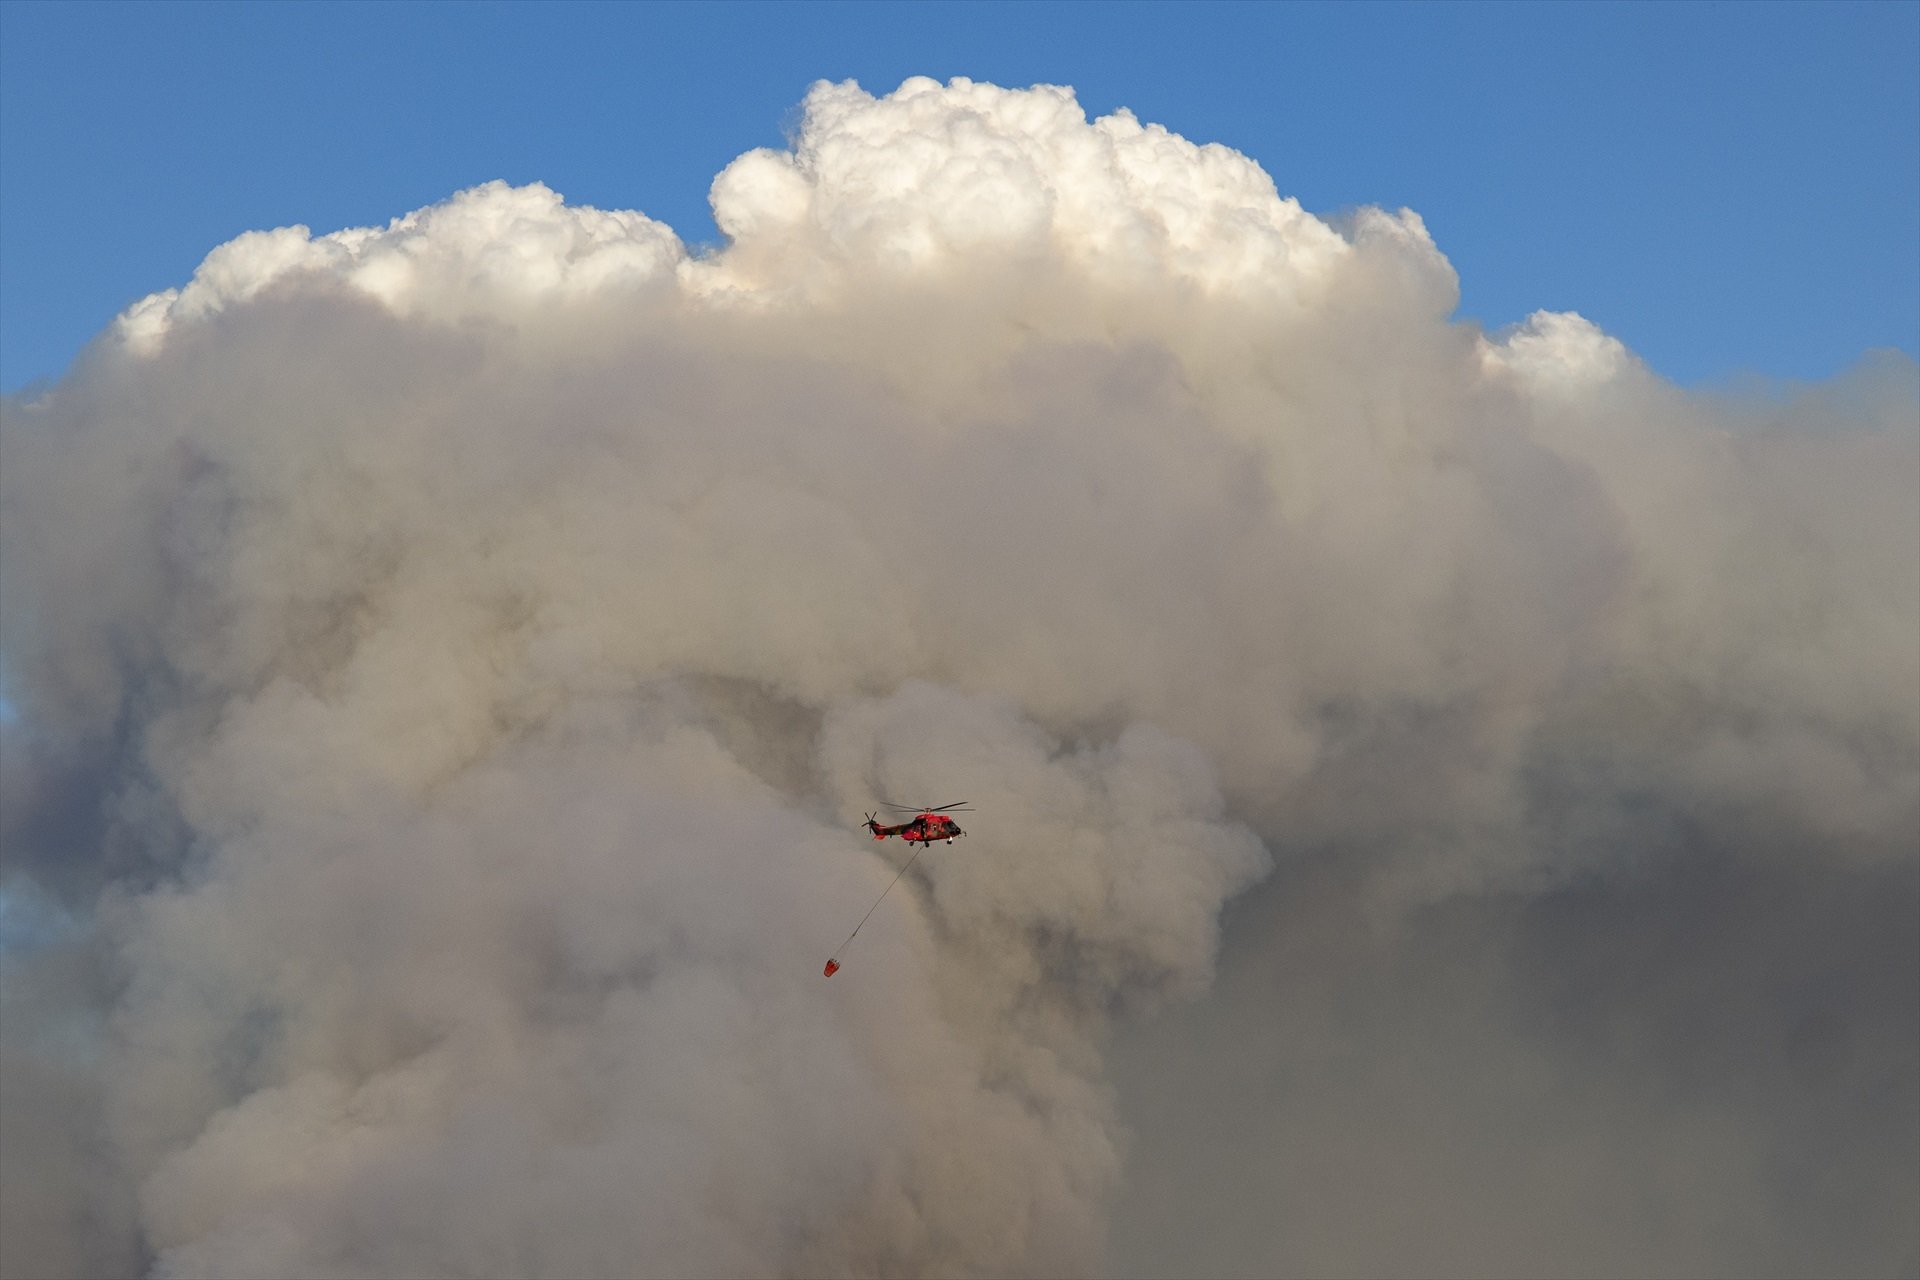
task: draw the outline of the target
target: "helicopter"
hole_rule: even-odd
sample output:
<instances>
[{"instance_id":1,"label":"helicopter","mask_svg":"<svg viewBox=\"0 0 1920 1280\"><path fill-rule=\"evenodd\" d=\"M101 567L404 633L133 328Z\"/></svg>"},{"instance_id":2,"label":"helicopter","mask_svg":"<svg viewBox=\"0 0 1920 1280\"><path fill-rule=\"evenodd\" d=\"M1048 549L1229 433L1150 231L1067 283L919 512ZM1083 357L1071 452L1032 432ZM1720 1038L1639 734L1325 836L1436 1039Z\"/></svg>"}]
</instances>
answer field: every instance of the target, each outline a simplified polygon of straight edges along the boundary
<instances>
[{"instance_id":1,"label":"helicopter","mask_svg":"<svg viewBox=\"0 0 1920 1280\"><path fill-rule=\"evenodd\" d=\"M875 813L868 813L865 825L877 841L890 836L899 836L910 845L916 843L928 848L936 840L944 839L948 844L965 833L948 814L952 812L968 812L968 802L963 801L937 807L913 808L888 804L883 807L917 815L904 824L890 826L878 823Z\"/></svg>"},{"instance_id":2,"label":"helicopter","mask_svg":"<svg viewBox=\"0 0 1920 1280\"><path fill-rule=\"evenodd\" d=\"M877 841L890 836L900 836L910 845L917 843L922 846L899 870L839 949L843 953L881 902L924 850L936 840L945 840L948 844L965 833L948 814L955 812L971 812L963 801L941 806L912 808L882 803L884 807L916 815L910 821L897 825L881 825L874 813L867 813L865 825ZM824 966L824 975L831 978L842 966L836 953Z\"/></svg>"}]
</instances>

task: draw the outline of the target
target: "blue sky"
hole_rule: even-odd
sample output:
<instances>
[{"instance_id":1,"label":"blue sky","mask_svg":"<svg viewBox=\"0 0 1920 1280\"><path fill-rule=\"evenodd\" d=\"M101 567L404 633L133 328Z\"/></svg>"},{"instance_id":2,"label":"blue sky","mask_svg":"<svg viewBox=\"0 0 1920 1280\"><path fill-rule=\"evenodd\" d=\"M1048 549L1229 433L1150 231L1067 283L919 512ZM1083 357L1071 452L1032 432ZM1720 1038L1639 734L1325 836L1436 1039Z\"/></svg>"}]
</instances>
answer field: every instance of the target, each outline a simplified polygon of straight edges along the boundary
<instances>
[{"instance_id":1,"label":"blue sky","mask_svg":"<svg viewBox=\"0 0 1920 1280\"><path fill-rule=\"evenodd\" d=\"M1417 208L1462 276L1462 314L1497 328L1540 308L1578 310L1621 338L1663 373L1685 383L1830 376L1873 346L1920 347L1920 4L1285 5L609 4L0 3L0 390L52 376L128 301L185 280L206 251L244 230L303 222L319 232L377 223L488 179L544 180L575 202L643 210L696 241L714 237L705 197L712 176L744 149L777 144L811 80L852 78L880 93L912 75L1073 84L1091 115L1125 106L1196 141L1220 141L1250 154L1315 213L1368 203Z\"/></svg>"}]
</instances>

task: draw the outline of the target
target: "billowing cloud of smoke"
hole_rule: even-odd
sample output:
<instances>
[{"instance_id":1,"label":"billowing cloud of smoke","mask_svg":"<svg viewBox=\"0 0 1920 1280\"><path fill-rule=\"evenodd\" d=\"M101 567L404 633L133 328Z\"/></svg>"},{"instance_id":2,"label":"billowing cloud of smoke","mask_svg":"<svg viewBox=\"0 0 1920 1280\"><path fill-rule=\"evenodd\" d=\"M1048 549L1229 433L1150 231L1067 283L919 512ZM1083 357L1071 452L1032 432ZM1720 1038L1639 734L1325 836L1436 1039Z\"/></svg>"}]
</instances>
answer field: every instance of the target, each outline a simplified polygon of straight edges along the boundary
<instances>
[{"instance_id":1,"label":"billowing cloud of smoke","mask_svg":"<svg viewBox=\"0 0 1920 1280\"><path fill-rule=\"evenodd\" d=\"M1089 123L1068 91L912 80L888 97L816 85L790 152L750 152L713 185L724 250L696 258L661 224L492 183L373 230L253 233L215 251L188 285L138 304L42 399L6 405L0 539L5 575L7 902L37 926L7 944L3 1259L9 1273L334 1276L1059 1274L1137 1270L1746 1269L1759 1249L1788 1269L1914 1266L1916 828L1920 800L1920 387L1898 355L1776 403L1738 405L1679 392L1578 316L1542 314L1501 337L1450 322L1455 280L1415 214L1360 210L1337 228L1306 214L1245 157L1115 115ZM819 965L906 856L852 831L878 799L975 802L966 841L925 855L824 982ZM1797 1034L1791 1069L1746 1072L1697 1119L1705 1156L1667 1146L1683 1075L1757 1048ZM1394 1165L1393 1197L1457 1205L1454 1235L1414 1216L1382 1234L1341 1172ZM1612 1237L1572 1211L1710 1191L1716 1214L1665 1234L1630 1214ZM1582 1172L1504 1231L1463 1168L1497 1194L1548 1159ZM1223 906L1278 868L1231 922L1224 990L1122 1041L1114 1033L1212 981ZM1768 1000L1722 1013L1694 1058L1677 1023L1769 963ZM1469 1122L1507 1078L1529 1117L1560 1116L1563 1143ZM1668 1157L1639 1193L1609 1179L1640 1175L1617 1131ZM1796 1202L1847 1210L1842 1231L1810 1236ZM1678 879L1699 890L1657 920L1633 913ZM1377 1064L1414 1049L1438 1062L1411 1077ZM1628 990L1651 972L1691 1002Z\"/></svg>"}]
</instances>

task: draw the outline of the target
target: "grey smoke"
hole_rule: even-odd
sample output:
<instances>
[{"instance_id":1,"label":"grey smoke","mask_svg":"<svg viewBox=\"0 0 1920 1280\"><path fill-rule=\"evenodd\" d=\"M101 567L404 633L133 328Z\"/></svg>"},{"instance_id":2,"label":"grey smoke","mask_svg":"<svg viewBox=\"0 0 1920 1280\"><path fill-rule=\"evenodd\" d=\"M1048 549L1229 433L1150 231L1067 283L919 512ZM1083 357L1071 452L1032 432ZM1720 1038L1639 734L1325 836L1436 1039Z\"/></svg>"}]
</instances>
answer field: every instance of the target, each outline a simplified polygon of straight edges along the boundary
<instances>
[{"instance_id":1,"label":"grey smoke","mask_svg":"<svg viewBox=\"0 0 1920 1280\"><path fill-rule=\"evenodd\" d=\"M6 944L0 1266L8 1274L304 1275L1887 1274L1920 1267L1920 373L1896 353L1778 401L1743 402L1673 389L1579 316L1542 314L1507 335L1451 323L1453 275L1414 214L1365 210L1337 230L1303 213L1245 158L1115 116L1088 124L1067 91L911 81L889 97L818 85L792 152L745 155L714 184L724 251L692 260L660 224L494 183L372 231L259 233L218 249L189 285L139 304L41 400L6 403L0 480L7 902L34 930ZM826 981L819 966L904 859L854 825L879 800L975 803L966 841L925 855Z\"/></svg>"}]
</instances>

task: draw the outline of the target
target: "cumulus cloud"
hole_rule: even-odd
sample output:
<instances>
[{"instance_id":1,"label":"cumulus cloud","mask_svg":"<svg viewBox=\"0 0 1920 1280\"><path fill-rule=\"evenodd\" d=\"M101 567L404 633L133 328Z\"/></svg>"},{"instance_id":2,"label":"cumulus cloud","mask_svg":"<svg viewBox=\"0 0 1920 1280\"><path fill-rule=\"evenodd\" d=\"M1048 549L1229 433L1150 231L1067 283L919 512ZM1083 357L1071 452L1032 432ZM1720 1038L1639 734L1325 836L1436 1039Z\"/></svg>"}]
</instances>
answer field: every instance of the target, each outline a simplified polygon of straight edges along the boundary
<instances>
[{"instance_id":1,"label":"cumulus cloud","mask_svg":"<svg viewBox=\"0 0 1920 1280\"><path fill-rule=\"evenodd\" d=\"M7 667L5 892L70 927L8 944L5 1197L4 1270L23 1275L126 1269L172 1276L1078 1274L1117 1271L1743 1270L1763 1247L1807 1270L1912 1266L1917 1009L1894 971L1920 921L1920 388L1898 355L1783 401L1747 405L1678 391L1578 315L1541 313L1505 335L1453 323L1454 273L1411 211L1311 217L1247 157L1118 114L1088 122L1069 90L912 80L879 99L851 84L815 86L790 150L746 153L712 187L724 248L692 256L662 223L494 182L371 230L254 232L214 251L188 284L135 305L49 394L4 405L0 649ZM966 841L925 855L826 982L819 964L905 858L853 829L880 800L975 803ZM1317 1176L1331 1153L1457 1210L1368 1236L1365 1195ZM1682 1229L1624 1212L1631 1248L1594 1225L1646 1184L1645 1150L1674 1196L1739 1161ZM1689 1112L1677 1079L1790 1041L1791 1067L1744 1068L1712 1109ZM1504 1078L1573 1136L1559 1145L1492 1124L1484 1082ZM1728 994L1771 942L1779 974L1687 1043L1674 1027ZM1470 1187L1531 1188L1535 1213L1506 1233ZM1440 1134L1399 1159L1394 1107ZM1648 952L1687 999L1637 994ZM1298 1124L1317 1107L1346 1118L1351 1141ZM1850 1205L1843 1237L1793 1205ZM1589 1162L1574 1180L1518 1177L1550 1160ZM1414 1049L1435 1063L1409 1078L1377 1064Z\"/></svg>"}]
</instances>

